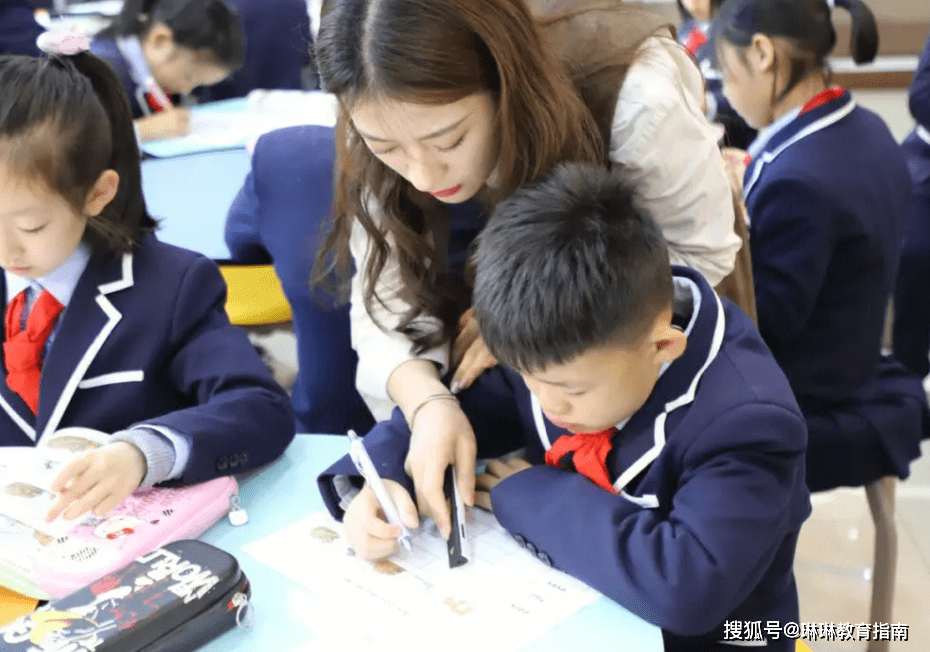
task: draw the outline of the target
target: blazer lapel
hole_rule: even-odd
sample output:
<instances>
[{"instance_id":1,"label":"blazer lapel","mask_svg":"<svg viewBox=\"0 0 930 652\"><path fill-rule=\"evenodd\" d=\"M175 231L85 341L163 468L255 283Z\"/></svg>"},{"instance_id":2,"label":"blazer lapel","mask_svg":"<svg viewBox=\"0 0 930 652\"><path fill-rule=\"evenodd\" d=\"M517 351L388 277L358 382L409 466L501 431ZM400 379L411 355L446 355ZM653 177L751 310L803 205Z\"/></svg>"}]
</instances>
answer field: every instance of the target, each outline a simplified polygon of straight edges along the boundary
<instances>
[{"instance_id":1,"label":"blazer lapel","mask_svg":"<svg viewBox=\"0 0 930 652\"><path fill-rule=\"evenodd\" d=\"M10 389L6 381L6 367L5 362L0 366L0 407L12 420L29 440L36 441L36 417L22 398ZM0 296L6 301L8 290L18 294L18 289L8 287L6 274L0 274ZM0 319L0 342L5 342L6 338L5 327L5 319ZM0 359L3 359L2 347L0 349ZM6 303L4 303L4 316L5 314Z\"/></svg>"},{"instance_id":2,"label":"blazer lapel","mask_svg":"<svg viewBox=\"0 0 930 652\"><path fill-rule=\"evenodd\" d=\"M92 256L61 319L58 330L50 346L41 381L39 407L36 423L36 430L42 438L57 429L80 381L122 316L106 295L133 286L132 254L124 254L120 257Z\"/></svg>"},{"instance_id":3,"label":"blazer lapel","mask_svg":"<svg viewBox=\"0 0 930 652\"><path fill-rule=\"evenodd\" d=\"M763 173L765 165L771 162L784 151L799 141L834 124L848 115L856 108L856 104L848 93L844 92L841 96L795 117L780 128L766 140L761 149L753 158L744 178L743 196L746 201Z\"/></svg>"}]
</instances>

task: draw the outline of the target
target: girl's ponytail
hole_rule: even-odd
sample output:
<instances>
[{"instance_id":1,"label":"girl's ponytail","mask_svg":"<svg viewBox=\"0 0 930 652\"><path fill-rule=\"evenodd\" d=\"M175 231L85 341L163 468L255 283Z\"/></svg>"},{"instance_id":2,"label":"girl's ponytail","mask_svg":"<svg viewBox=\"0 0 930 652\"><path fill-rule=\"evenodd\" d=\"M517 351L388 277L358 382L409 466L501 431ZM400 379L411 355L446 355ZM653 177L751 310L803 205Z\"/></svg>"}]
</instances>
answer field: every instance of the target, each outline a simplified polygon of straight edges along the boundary
<instances>
[{"instance_id":1,"label":"girl's ponytail","mask_svg":"<svg viewBox=\"0 0 930 652\"><path fill-rule=\"evenodd\" d=\"M139 35L147 29L149 16L158 0L125 0L123 7L113 22L100 32L99 36L106 38L114 38L120 36Z\"/></svg>"},{"instance_id":2,"label":"girl's ponytail","mask_svg":"<svg viewBox=\"0 0 930 652\"><path fill-rule=\"evenodd\" d=\"M870 63L874 59L878 51L879 39L877 25L874 15L867 5L861 0L832 0L833 6L841 7L849 12L852 18L852 25L850 47L853 60L858 64Z\"/></svg>"},{"instance_id":3,"label":"girl's ponytail","mask_svg":"<svg viewBox=\"0 0 930 652\"><path fill-rule=\"evenodd\" d=\"M141 232L154 230L155 222L148 214L142 192L140 154L134 131L132 115L125 92L116 76L105 62L88 52L82 52L70 57L77 71L89 79L109 119L112 146L107 168L115 170L119 176L119 187L115 197L99 216L92 218L89 223L91 234L103 239L105 246L125 251L133 246Z\"/></svg>"}]
</instances>

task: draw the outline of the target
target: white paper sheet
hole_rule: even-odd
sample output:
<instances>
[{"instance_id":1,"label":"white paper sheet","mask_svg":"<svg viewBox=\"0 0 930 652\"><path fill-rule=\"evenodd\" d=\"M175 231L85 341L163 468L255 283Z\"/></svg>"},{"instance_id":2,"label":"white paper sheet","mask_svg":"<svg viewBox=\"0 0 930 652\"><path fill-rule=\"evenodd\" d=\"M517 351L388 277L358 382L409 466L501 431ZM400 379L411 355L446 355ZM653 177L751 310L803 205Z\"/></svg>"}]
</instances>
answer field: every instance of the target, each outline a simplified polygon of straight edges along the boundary
<instances>
[{"instance_id":1,"label":"white paper sheet","mask_svg":"<svg viewBox=\"0 0 930 652\"><path fill-rule=\"evenodd\" d=\"M520 649L600 596L597 592L577 580L540 562L512 539L491 514L475 508L468 517L470 551L469 564L449 570L445 543L432 524L421 526L413 540L413 553L402 550L390 559L372 564L348 554L343 527L325 512L313 514L265 538L245 546L241 550L311 591L306 603L291 616L305 621L314 633L314 645L324 641L338 641L342 649L414 650L434 646L446 650L484 649L493 638L493 649Z\"/></svg>"}]
</instances>

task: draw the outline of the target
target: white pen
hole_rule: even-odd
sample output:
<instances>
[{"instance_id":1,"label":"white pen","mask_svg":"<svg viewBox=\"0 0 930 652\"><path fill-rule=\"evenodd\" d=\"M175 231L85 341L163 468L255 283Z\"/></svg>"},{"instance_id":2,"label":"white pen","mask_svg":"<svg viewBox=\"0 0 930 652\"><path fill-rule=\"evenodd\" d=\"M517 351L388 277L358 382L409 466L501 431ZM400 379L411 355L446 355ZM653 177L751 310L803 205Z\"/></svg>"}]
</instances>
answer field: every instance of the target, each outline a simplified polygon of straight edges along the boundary
<instances>
[{"instance_id":1,"label":"white pen","mask_svg":"<svg viewBox=\"0 0 930 652\"><path fill-rule=\"evenodd\" d=\"M362 441L353 430L349 430L350 447L349 451L350 457L359 472L370 485L382 510L390 523L401 528L402 533L398 540L407 550L412 552L411 537L410 533L403 523L397 509L364 446Z\"/></svg>"}]
</instances>

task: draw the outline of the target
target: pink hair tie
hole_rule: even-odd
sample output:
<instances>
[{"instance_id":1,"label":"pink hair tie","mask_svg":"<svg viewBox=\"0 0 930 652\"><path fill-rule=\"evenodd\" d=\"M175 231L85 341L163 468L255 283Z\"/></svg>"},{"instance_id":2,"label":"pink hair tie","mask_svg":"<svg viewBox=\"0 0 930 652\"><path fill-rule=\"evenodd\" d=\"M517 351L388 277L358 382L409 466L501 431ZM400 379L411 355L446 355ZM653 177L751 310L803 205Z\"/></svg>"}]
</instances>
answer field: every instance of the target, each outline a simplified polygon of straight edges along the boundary
<instances>
[{"instance_id":1,"label":"pink hair tie","mask_svg":"<svg viewBox=\"0 0 930 652\"><path fill-rule=\"evenodd\" d=\"M36 41L38 47L46 54L72 56L82 52L88 51L90 47L90 39L85 36L69 32L59 31L48 31L39 35Z\"/></svg>"}]
</instances>

